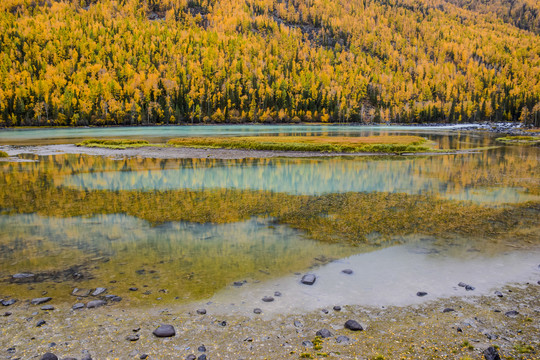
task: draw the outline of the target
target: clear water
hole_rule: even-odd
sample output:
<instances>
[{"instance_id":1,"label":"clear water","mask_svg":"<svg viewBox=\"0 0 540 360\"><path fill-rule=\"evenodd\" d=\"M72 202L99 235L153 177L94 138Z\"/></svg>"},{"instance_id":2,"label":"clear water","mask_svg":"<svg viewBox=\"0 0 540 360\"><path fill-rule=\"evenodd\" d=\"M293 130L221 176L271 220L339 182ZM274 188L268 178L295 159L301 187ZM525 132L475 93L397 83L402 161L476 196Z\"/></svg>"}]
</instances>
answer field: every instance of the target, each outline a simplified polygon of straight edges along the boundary
<instances>
[{"instance_id":1,"label":"clear water","mask_svg":"<svg viewBox=\"0 0 540 360\"><path fill-rule=\"evenodd\" d=\"M287 158L230 160L200 159L179 160L138 158L120 159L83 155L19 156L32 162L0 162L0 297L33 298L45 291L58 300L73 301L72 288L108 287L108 293L123 295L126 304L143 305L158 302L185 302L210 299L222 305L244 297L248 302L278 286L288 294L297 294L301 307L328 306L331 302L376 304L383 293L390 303L400 304L416 298L408 290L429 286L434 297L452 295L457 278L469 276L482 291L512 281L526 281L536 275L533 263L540 253L540 149L532 147L502 147L473 153L409 157L350 157L291 159ZM161 141L176 136L326 134L361 136L377 134L421 134L447 149L464 149L496 145L492 135L427 128L378 128L326 126L197 126L187 127L33 130L0 131L0 143L17 145L75 141L85 137L144 137ZM322 279L309 296L299 287L297 274L316 270ZM11 283L11 275L22 272L36 273L41 281L30 285ZM337 269L346 266L366 275L360 280L346 282ZM393 280L408 286L381 288L396 272L401 275ZM241 291L232 286L233 282L247 280ZM283 300L280 312L294 306ZM491 276L493 268L502 271L500 276ZM141 289L136 292L127 291L131 286ZM435 285L442 277L444 288ZM385 268L377 272L369 266Z\"/></svg>"}]
</instances>

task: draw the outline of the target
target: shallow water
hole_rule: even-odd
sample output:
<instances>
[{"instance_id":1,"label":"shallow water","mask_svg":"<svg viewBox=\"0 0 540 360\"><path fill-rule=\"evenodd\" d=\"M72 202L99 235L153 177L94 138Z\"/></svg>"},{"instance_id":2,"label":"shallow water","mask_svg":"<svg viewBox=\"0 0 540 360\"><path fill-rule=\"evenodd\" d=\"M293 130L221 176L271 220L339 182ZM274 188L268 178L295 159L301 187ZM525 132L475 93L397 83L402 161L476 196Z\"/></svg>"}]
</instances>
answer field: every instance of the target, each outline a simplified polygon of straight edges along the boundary
<instances>
[{"instance_id":1,"label":"shallow water","mask_svg":"<svg viewBox=\"0 0 540 360\"><path fill-rule=\"evenodd\" d=\"M19 156L32 162L0 162L0 298L12 296L21 299L39 296L45 291L57 299L76 301L69 294L73 288L108 287L108 293L123 295L125 304L142 305L158 302L189 302L212 298L226 309L224 304L241 299L250 304L259 304L258 296L275 288L285 294L273 306L281 312L299 305L306 309L338 303L377 304L385 299L390 305L417 301L415 292L429 287L430 298L455 295L456 280L474 282L480 293L508 282L527 281L537 275L532 264L540 253L540 182L540 148L507 146L473 153L408 157L340 157L299 159L287 158L230 160L202 159L183 160L136 158L122 159L83 155ZM178 136L269 134L304 134L367 135L383 133L419 134L437 142L439 148L462 149L496 145L491 135L426 128L401 128L244 126L232 127L196 127L35 130L0 131L0 142L12 144L66 142L85 137L146 137L161 141ZM297 273L316 271L321 280L309 290L299 285ZM11 275L22 272L36 273L39 283L12 284ZM355 267L355 277L343 278L339 268ZM234 281L248 281L241 289L231 287Z\"/></svg>"}]
</instances>

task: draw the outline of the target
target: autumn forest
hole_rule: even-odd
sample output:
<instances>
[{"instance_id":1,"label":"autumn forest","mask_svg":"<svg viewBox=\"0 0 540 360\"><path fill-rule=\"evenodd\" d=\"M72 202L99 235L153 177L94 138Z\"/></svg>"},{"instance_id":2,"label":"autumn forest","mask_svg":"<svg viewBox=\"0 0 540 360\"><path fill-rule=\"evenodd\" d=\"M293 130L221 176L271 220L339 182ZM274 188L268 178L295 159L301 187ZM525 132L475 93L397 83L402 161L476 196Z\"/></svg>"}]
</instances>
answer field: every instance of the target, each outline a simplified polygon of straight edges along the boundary
<instances>
[{"instance_id":1,"label":"autumn forest","mask_svg":"<svg viewBox=\"0 0 540 360\"><path fill-rule=\"evenodd\" d=\"M540 4L533 0L286 0L3 0L0 5L0 127L28 126L146 125L150 124L344 122L369 123L439 123L519 121L531 125L540 126Z\"/></svg>"}]
</instances>

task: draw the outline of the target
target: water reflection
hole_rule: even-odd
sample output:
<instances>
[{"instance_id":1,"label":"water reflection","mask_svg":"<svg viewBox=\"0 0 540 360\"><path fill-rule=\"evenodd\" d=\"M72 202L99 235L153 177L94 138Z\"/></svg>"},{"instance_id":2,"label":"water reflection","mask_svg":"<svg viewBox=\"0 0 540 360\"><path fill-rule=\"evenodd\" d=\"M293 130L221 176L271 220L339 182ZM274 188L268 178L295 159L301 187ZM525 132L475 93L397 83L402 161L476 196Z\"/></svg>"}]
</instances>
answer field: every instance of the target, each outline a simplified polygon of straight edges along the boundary
<instances>
[{"instance_id":1,"label":"water reflection","mask_svg":"<svg viewBox=\"0 0 540 360\"><path fill-rule=\"evenodd\" d=\"M133 169L128 161L123 161L120 172L97 170L72 174L55 184L86 190L102 190L123 191L127 190L156 191L182 189L220 189L261 190L300 195L318 195L330 193L363 192L380 192L418 194L425 194L442 198L494 204L515 203L540 200L540 176L536 154L532 153L515 156L503 156L502 149L478 153L402 158L389 157L374 159L358 158L239 160L235 161L203 160L162 161L159 165L149 160L143 170Z\"/></svg>"}]
</instances>

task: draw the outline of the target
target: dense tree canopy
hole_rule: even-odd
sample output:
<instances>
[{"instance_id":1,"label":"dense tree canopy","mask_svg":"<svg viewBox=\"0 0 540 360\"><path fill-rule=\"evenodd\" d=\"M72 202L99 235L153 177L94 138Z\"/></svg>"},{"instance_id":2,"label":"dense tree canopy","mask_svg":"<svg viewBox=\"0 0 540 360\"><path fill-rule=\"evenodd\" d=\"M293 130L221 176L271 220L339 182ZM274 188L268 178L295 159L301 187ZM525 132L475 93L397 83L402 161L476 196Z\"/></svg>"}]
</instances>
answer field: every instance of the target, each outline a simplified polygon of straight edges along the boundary
<instances>
[{"instance_id":1,"label":"dense tree canopy","mask_svg":"<svg viewBox=\"0 0 540 360\"><path fill-rule=\"evenodd\" d=\"M0 126L33 125L84 125L202 123L331 121L336 122L446 122L519 120L540 125L540 36L538 32L538 4L527 0L497 0L492 9L478 0L82 0L4 0L0 6Z\"/></svg>"}]
</instances>

